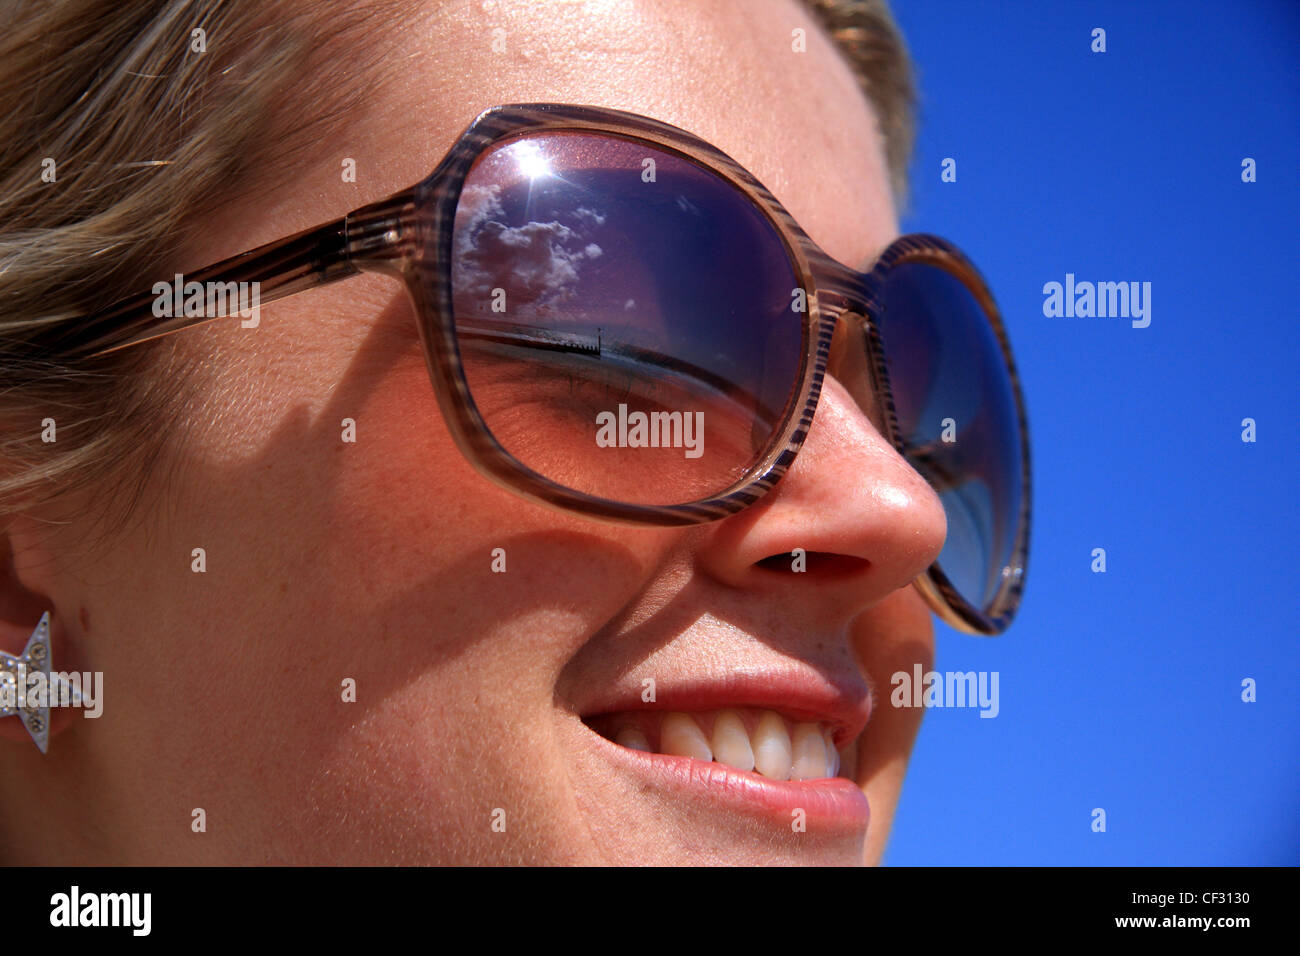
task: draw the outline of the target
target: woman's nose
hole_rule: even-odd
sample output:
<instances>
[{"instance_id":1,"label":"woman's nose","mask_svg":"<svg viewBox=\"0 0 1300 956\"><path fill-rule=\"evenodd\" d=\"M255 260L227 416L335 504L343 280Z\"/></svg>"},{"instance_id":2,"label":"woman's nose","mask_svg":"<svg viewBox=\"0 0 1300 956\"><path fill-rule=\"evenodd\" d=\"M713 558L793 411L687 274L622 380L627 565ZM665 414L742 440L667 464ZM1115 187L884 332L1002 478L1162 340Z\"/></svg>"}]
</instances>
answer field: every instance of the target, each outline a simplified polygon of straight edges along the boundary
<instances>
[{"instance_id":1,"label":"woman's nose","mask_svg":"<svg viewBox=\"0 0 1300 956\"><path fill-rule=\"evenodd\" d=\"M851 617L913 581L936 560L946 536L946 523L942 504L928 483L902 458L871 421L877 419L864 367L838 362L835 366L848 382L827 374L813 422L795 462L773 491L749 509L717 525L704 558L713 574L737 587L817 587L829 613ZM783 579L772 575L777 570L788 572Z\"/></svg>"}]
</instances>

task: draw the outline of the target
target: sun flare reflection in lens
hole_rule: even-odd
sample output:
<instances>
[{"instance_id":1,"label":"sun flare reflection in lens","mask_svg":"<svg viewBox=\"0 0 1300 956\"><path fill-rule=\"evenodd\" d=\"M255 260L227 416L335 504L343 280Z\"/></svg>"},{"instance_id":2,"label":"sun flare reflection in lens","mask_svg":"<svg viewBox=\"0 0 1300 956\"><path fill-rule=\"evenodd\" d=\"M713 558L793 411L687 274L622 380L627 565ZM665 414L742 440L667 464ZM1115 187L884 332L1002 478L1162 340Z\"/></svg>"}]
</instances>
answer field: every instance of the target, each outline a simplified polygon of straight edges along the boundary
<instances>
[{"instance_id":1,"label":"sun flare reflection in lens","mask_svg":"<svg viewBox=\"0 0 1300 956\"><path fill-rule=\"evenodd\" d=\"M548 160L542 155L537 143L525 141L515 144L512 149L516 154L520 172L530 180L534 180L551 174L551 169Z\"/></svg>"}]
</instances>

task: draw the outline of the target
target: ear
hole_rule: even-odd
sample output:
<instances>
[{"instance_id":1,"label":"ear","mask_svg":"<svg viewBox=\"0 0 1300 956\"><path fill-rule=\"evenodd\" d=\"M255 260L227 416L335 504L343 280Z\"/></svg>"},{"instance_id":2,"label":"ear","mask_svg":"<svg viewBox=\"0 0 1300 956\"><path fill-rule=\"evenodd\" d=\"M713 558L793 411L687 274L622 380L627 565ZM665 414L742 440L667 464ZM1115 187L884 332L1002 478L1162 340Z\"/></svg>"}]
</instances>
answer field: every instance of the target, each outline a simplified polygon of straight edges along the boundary
<instances>
[{"instance_id":1,"label":"ear","mask_svg":"<svg viewBox=\"0 0 1300 956\"><path fill-rule=\"evenodd\" d=\"M43 546L38 524L22 516L9 518L0 531L0 671L6 671L13 677L0 677L9 686L0 688L0 715L0 747L33 747L45 743L70 725L75 716L68 707L52 707L40 712L41 720L33 721L31 712L25 717L17 711L17 676L23 674L29 676L37 672L56 673L68 670L67 662L60 660L60 650L67 648L66 632L51 593L56 574L54 557Z\"/></svg>"}]
</instances>

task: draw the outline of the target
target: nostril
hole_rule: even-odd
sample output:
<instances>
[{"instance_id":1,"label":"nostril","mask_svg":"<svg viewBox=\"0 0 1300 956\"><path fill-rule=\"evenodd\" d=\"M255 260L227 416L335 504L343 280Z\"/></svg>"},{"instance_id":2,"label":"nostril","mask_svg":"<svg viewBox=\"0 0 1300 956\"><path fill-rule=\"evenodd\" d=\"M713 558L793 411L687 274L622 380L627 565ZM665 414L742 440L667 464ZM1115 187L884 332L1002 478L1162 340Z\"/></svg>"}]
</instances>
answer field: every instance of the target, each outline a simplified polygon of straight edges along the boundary
<instances>
[{"instance_id":1,"label":"nostril","mask_svg":"<svg viewBox=\"0 0 1300 956\"><path fill-rule=\"evenodd\" d=\"M814 574L820 577L844 577L861 573L870 567L871 562L863 558L845 554L809 551L796 549L792 552L773 555L756 562L756 567L776 573L805 573Z\"/></svg>"}]
</instances>

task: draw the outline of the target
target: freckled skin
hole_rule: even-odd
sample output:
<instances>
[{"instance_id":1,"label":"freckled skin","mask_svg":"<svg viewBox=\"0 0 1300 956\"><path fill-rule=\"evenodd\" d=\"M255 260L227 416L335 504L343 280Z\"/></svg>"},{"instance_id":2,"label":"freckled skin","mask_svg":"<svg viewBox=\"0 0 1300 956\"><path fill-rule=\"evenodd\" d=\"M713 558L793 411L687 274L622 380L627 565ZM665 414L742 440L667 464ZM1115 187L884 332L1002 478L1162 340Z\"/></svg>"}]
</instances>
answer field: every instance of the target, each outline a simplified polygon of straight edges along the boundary
<instances>
[{"instance_id":1,"label":"freckled skin","mask_svg":"<svg viewBox=\"0 0 1300 956\"><path fill-rule=\"evenodd\" d=\"M53 607L55 648L78 668L105 672L104 717L56 722L48 758L0 723L0 841L15 862L85 863L694 862L878 862L922 711L888 707L889 674L933 659L931 617L908 583L934 559L945 534L939 501L830 379L801 457L773 494L735 518L687 529L627 528L560 513L520 500L483 479L461 458L441 421L402 287L367 275L263 307L260 329L219 322L167 340L190 366L191 404L168 484L155 476L142 520L92 554L84 548L88 504L65 503L61 529L24 517L8 528L14 558L0 647L19 646L44 607ZM608 7L503 3L490 17L475 3L436 4L395 34L391 56L405 58L400 80L377 88L339 137L295 169L265 172L280 183L273 199L240 200L169 268L186 271L329 219L421 180L480 109L506 102L578 102L632 110L679 125L710 140L755 173L830 254L849 264L866 262L898 233L873 113L839 56L796 2L675 2ZM774 667L793 660L824 669L862 665L881 693L859 748L858 777L873 807L867 835L774 837L769 828L720 810L702 814L609 772L572 712L585 687L646 667L666 680L731 666ZM775 575L758 563L797 548L856 561L810 560L805 574ZM357 159L357 183L341 182L339 156ZM639 626L646 657L618 637ZM507 552L508 573L491 573L493 548ZM206 549L207 572L190 571L192 548ZM807 29L807 53L790 51L794 28ZM206 810L207 833L189 832L194 808ZM504 28L507 53L491 54L492 29ZM356 419L356 444L341 442L343 418ZM356 703L342 701L344 679L356 680ZM40 808L20 783L40 779ZM492 832L495 811L504 811L505 833Z\"/></svg>"}]
</instances>

